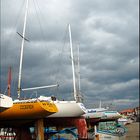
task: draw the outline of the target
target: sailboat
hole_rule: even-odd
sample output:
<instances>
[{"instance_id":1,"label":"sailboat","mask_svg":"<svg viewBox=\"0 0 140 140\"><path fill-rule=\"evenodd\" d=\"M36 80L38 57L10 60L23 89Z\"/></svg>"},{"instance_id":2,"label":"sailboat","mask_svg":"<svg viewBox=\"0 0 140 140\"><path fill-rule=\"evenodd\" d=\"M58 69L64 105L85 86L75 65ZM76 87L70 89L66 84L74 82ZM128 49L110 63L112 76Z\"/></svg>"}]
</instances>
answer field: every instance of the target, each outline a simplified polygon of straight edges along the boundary
<instances>
[{"instance_id":1,"label":"sailboat","mask_svg":"<svg viewBox=\"0 0 140 140\"><path fill-rule=\"evenodd\" d=\"M11 68L9 68L8 75L8 87L7 85L8 92L8 96L4 94L0 93L0 112L4 111L4 110L9 108L13 106L13 101L11 97L10 96L10 91L11 77Z\"/></svg>"},{"instance_id":2,"label":"sailboat","mask_svg":"<svg viewBox=\"0 0 140 140\"><path fill-rule=\"evenodd\" d=\"M95 108L87 109L87 111L88 113L84 115L84 117L89 119L89 118L93 119L96 118L100 118L100 120L105 120L103 121L107 120L111 120L120 118L122 116L118 113L120 112L107 110L110 108L105 108L101 107L101 100L100 103L99 108Z\"/></svg>"},{"instance_id":3,"label":"sailboat","mask_svg":"<svg viewBox=\"0 0 140 140\"><path fill-rule=\"evenodd\" d=\"M94 132L95 136L99 137L99 139L103 140L107 138L110 139L114 140L118 140L125 139L125 135L127 131L125 127L122 125L118 123L118 119L122 116L116 111L109 111L109 110L105 108L101 108L101 103L100 102L100 106L98 109L97 107L97 112L102 113L105 115L101 117L99 123L98 121L98 126L97 128L95 124L94 127Z\"/></svg>"},{"instance_id":4,"label":"sailboat","mask_svg":"<svg viewBox=\"0 0 140 140\"><path fill-rule=\"evenodd\" d=\"M49 118L53 118L53 117L55 118L60 117L64 117L62 118L67 117L79 117L84 114L86 113L86 109L82 103L79 103L73 100L74 101L62 101L56 100L58 101L54 101L54 103L57 107L58 108L58 112L48 116Z\"/></svg>"},{"instance_id":5,"label":"sailboat","mask_svg":"<svg viewBox=\"0 0 140 140\"><path fill-rule=\"evenodd\" d=\"M23 31L22 35L20 35L22 38L21 50L20 57L19 75L18 80L18 99L14 100L13 102L13 106L4 111L0 113L0 120L5 120L22 119L29 119L40 118L45 117L54 113L58 112L58 110L56 106L53 102L54 101L45 100L38 98L29 99L25 100L21 100L20 98L20 94L22 89L21 88L21 79L22 65L23 55L24 41L27 40L25 37L26 24L28 9L28 0L26 0L26 8L24 20ZM10 98L6 98L6 96L1 96L1 98L4 97L8 100ZM43 89L45 87L44 85ZM49 87L51 87L50 85Z\"/></svg>"},{"instance_id":6,"label":"sailboat","mask_svg":"<svg viewBox=\"0 0 140 140\"><path fill-rule=\"evenodd\" d=\"M13 102L12 98L6 95L0 93L0 112L4 111L4 110L9 108L13 106Z\"/></svg>"},{"instance_id":7,"label":"sailboat","mask_svg":"<svg viewBox=\"0 0 140 140\"><path fill-rule=\"evenodd\" d=\"M75 74L74 63L73 51L72 44L71 30L70 23L68 27L69 31L69 35L70 45L71 52L72 68L73 80L74 94L73 92L74 96L74 100L72 101L65 101L55 100L54 103L57 107L59 111L58 112L53 114L47 117L51 118L56 117L54 118L61 117L79 117L87 112L87 111L83 103L79 102L78 97L77 91L76 88Z\"/></svg>"},{"instance_id":8,"label":"sailboat","mask_svg":"<svg viewBox=\"0 0 140 140\"><path fill-rule=\"evenodd\" d=\"M87 109L87 113L83 115L86 119L93 119L91 120L96 119L98 119L99 117L99 119L107 117L106 116L104 112L108 110L106 108L102 108L101 105L101 100L98 108L93 108Z\"/></svg>"}]
</instances>

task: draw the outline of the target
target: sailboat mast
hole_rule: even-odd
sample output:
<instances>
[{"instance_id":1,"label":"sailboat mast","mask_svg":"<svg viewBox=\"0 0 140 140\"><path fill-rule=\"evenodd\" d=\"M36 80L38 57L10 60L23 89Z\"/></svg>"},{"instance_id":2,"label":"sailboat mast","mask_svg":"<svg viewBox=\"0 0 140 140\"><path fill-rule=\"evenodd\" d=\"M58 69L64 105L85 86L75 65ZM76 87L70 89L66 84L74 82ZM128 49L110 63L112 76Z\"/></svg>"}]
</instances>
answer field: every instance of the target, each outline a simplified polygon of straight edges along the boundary
<instances>
[{"instance_id":1,"label":"sailboat mast","mask_svg":"<svg viewBox=\"0 0 140 140\"><path fill-rule=\"evenodd\" d=\"M100 99L99 108L101 108L101 101Z\"/></svg>"},{"instance_id":2,"label":"sailboat mast","mask_svg":"<svg viewBox=\"0 0 140 140\"><path fill-rule=\"evenodd\" d=\"M26 25L27 21L28 5L28 0L26 0L26 8L24 20L23 30L22 37L21 51L20 56L20 63L19 70L18 83L18 92L17 90L18 94L18 98L20 98L21 86L21 75L22 69L23 55L23 50L25 38Z\"/></svg>"},{"instance_id":3,"label":"sailboat mast","mask_svg":"<svg viewBox=\"0 0 140 140\"><path fill-rule=\"evenodd\" d=\"M72 43L71 30L70 23L69 26L69 32L70 46L71 54L72 66L73 80L74 93L74 97L77 102L77 98L76 91L77 93L76 88L76 84L75 75L74 62L73 52Z\"/></svg>"},{"instance_id":4,"label":"sailboat mast","mask_svg":"<svg viewBox=\"0 0 140 140\"><path fill-rule=\"evenodd\" d=\"M77 95L78 93L77 98L78 102L82 102L81 90L80 77L80 66L79 53L79 43L78 46L78 89L79 87L78 91Z\"/></svg>"},{"instance_id":5,"label":"sailboat mast","mask_svg":"<svg viewBox=\"0 0 140 140\"><path fill-rule=\"evenodd\" d=\"M11 71L11 66L9 67L8 76L8 95L10 98L11 94L11 76L12 78Z\"/></svg>"},{"instance_id":6,"label":"sailboat mast","mask_svg":"<svg viewBox=\"0 0 140 140\"><path fill-rule=\"evenodd\" d=\"M80 66L79 53L79 43L78 45L78 77L79 89L79 95L80 93L81 88L80 81Z\"/></svg>"}]
</instances>

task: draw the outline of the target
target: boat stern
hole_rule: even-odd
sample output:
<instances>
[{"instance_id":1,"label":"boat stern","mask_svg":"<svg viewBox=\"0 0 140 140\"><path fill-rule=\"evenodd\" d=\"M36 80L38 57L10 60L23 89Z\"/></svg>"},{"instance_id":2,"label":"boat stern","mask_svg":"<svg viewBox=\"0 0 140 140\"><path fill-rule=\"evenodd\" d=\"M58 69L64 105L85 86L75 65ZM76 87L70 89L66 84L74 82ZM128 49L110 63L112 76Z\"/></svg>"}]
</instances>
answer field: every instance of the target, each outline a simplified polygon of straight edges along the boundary
<instances>
[{"instance_id":1,"label":"boat stern","mask_svg":"<svg viewBox=\"0 0 140 140\"><path fill-rule=\"evenodd\" d=\"M58 108L57 107L54 103L55 102L46 101L42 101L44 102L39 102L42 108L43 108L49 112L51 113L55 113L58 112Z\"/></svg>"},{"instance_id":2,"label":"boat stern","mask_svg":"<svg viewBox=\"0 0 140 140\"><path fill-rule=\"evenodd\" d=\"M79 107L80 107L83 114L82 115L87 113L87 109L85 107L83 103L78 103Z\"/></svg>"}]
</instances>

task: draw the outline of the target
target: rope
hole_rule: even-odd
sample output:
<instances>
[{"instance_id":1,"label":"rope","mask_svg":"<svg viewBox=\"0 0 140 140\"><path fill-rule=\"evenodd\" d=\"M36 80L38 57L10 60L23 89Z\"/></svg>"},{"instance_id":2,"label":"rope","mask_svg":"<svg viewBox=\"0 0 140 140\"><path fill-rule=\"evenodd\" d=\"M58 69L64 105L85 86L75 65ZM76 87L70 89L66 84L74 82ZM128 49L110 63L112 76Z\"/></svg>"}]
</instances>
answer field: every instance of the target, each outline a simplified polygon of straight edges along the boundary
<instances>
[{"instance_id":1,"label":"rope","mask_svg":"<svg viewBox=\"0 0 140 140\"><path fill-rule=\"evenodd\" d=\"M11 46L9 45L13 43L10 42L14 41L14 37L16 37L12 35L12 32L8 32L11 33L8 35L10 36L6 38L6 43L5 41L3 45L6 47L4 47L4 51L3 54L5 51L4 59L3 60L5 61L4 64L8 64L8 58L10 57L6 57L11 55L8 55L12 53L11 52L9 49L5 49ZM16 18L15 22L16 21L14 25L9 27L13 28L11 29L16 29L17 26L21 16L22 11L21 13L22 10L21 10L23 6L25 1L22 1L21 6L20 4L18 11L17 9L18 12L16 13L18 13L16 17L15 15L15 20ZM18 55L13 56L15 55L12 55L12 57L14 56L16 59L17 61L18 59L17 60ZM7 21L8 17L5 21L5 25L7 26ZM14 80L15 77L13 76L12 82L14 82L15 78ZM9 65L8 67L7 65L5 69L8 69ZM6 77L5 80L6 82L7 80L7 76L4 77ZM3 36L3 41L5 37L6 36ZM13 89L14 91L14 87L11 86ZM3 65L2 67L4 67ZM6 16L5 17L6 19ZM6 84L7 86L7 83Z\"/></svg>"}]
</instances>

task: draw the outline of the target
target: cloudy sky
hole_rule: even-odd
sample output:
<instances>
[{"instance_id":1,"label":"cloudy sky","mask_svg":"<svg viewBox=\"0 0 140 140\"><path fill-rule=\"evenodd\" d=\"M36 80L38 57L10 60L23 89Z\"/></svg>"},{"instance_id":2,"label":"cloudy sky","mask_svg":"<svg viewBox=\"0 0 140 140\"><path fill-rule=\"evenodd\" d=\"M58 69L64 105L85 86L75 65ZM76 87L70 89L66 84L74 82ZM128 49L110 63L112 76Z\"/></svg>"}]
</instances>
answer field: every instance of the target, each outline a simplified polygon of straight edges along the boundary
<instances>
[{"instance_id":1,"label":"cloudy sky","mask_svg":"<svg viewBox=\"0 0 140 140\"><path fill-rule=\"evenodd\" d=\"M58 0L29 0L29 7L27 19L26 36L31 42L25 42L24 51L22 75L21 87L23 88L48 85L59 83L59 87L55 88L24 92L21 93L21 97L27 97L43 95L47 96L54 95L60 99L73 100L72 91L73 93L72 73L70 51L68 29L68 24L71 24L72 39L75 62L77 62L78 54L78 45L80 51L79 55L80 63L80 86L81 92L84 98L84 103L87 108L98 106L100 99L104 106L109 106L118 110L124 108L134 107L138 106L139 99L139 91L138 87L139 81L138 73L139 55L138 51L139 47L138 36L139 38L139 31L138 27L139 15L139 1L137 0ZM22 34L24 14L25 12L25 0L1 0L1 46L0 85L0 91L5 92L7 84L7 79L8 67L12 66L12 82L11 86L12 94L13 99L17 97L17 86L20 54L21 42L21 37L16 33L18 32Z\"/></svg>"}]
</instances>

